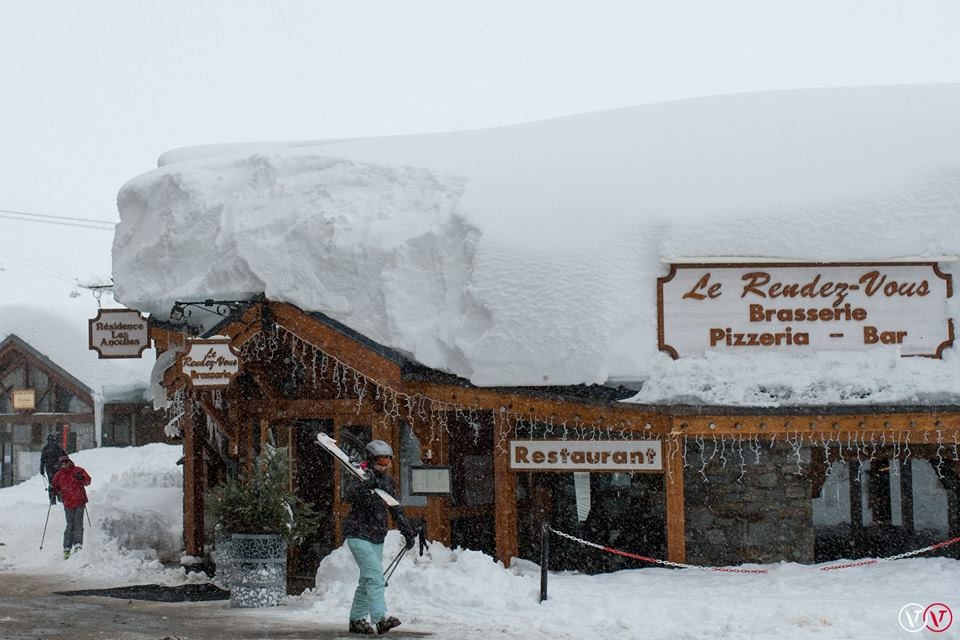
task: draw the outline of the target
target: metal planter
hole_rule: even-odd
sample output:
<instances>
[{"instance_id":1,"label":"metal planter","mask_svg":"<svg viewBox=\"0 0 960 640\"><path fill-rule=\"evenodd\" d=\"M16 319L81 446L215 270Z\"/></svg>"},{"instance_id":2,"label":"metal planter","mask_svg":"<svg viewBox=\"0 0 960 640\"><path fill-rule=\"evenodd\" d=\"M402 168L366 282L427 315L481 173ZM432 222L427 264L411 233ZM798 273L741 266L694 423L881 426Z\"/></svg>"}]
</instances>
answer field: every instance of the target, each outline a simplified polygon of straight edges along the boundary
<instances>
[{"instance_id":1,"label":"metal planter","mask_svg":"<svg viewBox=\"0 0 960 640\"><path fill-rule=\"evenodd\" d=\"M231 607L238 608L277 606L285 602L286 594L286 570L287 550L286 543L280 535L232 534L229 546L229 568L227 572L231 594Z\"/></svg>"}]
</instances>

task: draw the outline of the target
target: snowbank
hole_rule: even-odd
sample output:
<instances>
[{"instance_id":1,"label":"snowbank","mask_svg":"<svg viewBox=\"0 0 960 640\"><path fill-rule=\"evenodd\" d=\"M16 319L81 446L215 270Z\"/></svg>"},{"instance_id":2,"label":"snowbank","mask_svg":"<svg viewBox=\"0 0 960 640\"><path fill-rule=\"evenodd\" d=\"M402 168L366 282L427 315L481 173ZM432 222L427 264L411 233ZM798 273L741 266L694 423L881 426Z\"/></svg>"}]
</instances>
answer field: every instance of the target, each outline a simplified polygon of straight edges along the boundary
<instances>
[{"instance_id":1,"label":"snowbank","mask_svg":"<svg viewBox=\"0 0 960 640\"><path fill-rule=\"evenodd\" d=\"M43 529L49 505L44 477L37 475L15 486L0 489L0 550L0 569L31 573L71 574L75 580L98 581L115 586L145 582L177 583L185 580L183 569L165 569L163 562L178 562L182 551L182 468L175 464L182 454L182 447L163 444L151 444L140 447L91 449L72 454L71 459L90 473L92 481L87 490L89 499L88 510L93 526L85 524L84 549L66 561L62 557L63 509L59 504L51 509L45 537Z\"/></svg>"},{"instance_id":2,"label":"snowbank","mask_svg":"<svg viewBox=\"0 0 960 640\"><path fill-rule=\"evenodd\" d=\"M447 548L435 542L430 545L429 556L402 559L386 591L391 614L399 616L410 629L432 631L441 637L582 639L587 638L641 638L648 640L687 638L734 639L775 636L788 639L823 638L895 637L901 632L896 618L901 607L910 602L950 602L950 589L945 586L960 580L960 562L941 558L912 559L830 572L819 571L818 567L786 563L763 565L770 573L757 575L646 568L590 576L572 572L551 573L548 583L549 600L539 605L540 567L525 561L515 561L509 570L479 552ZM310 606L305 615L326 620L346 620L358 573L348 549L344 545L323 560L317 574L317 589L290 603L295 607ZM397 532L389 533L384 550L385 564L398 553L403 540Z\"/></svg>"},{"instance_id":3,"label":"snowbank","mask_svg":"<svg viewBox=\"0 0 960 640\"><path fill-rule=\"evenodd\" d=\"M165 157L163 166L128 182L119 193L120 221L112 249L118 301L165 318L174 299L233 298L259 293L329 315L378 342L408 353L428 366L462 375L479 385L526 385L650 381L641 401L693 400L740 404L768 394L760 388L771 370L802 370L821 384L785 382L770 403L960 398L958 362L951 349L942 363L901 360L888 352L854 357L854 367L835 371L834 357L774 357L768 368L735 354L675 363L657 353L656 278L666 273L665 260L693 256L751 256L833 261L875 261L907 256L960 255L960 84L811 90L727 96L643 106L489 130L322 143L180 150ZM872 390L866 397L845 391L852 386ZM743 374L728 385L730 370L754 370Z\"/></svg>"}]
</instances>

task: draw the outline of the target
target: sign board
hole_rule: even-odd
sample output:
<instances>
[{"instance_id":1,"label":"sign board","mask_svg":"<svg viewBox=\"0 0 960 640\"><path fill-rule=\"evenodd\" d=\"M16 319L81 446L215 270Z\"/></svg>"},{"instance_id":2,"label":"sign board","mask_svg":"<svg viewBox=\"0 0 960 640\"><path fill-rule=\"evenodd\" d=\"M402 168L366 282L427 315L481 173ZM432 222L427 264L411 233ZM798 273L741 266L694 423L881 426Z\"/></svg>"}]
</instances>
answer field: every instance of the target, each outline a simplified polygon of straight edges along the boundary
<instances>
[{"instance_id":1,"label":"sign board","mask_svg":"<svg viewBox=\"0 0 960 640\"><path fill-rule=\"evenodd\" d=\"M89 349L97 351L100 359L121 358L139 358L149 346L149 338L148 321L137 310L123 309L100 309L96 317L89 321Z\"/></svg>"},{"instance_id":2,"label":"sign board","mask_svg":"<svg viewBox=\"0 0 960 640\"><path fill-rule=\"evenodd\" d=\"M447 495L451 493L450 467L442 466L411 466L409 470L410 478L409 491L411 495Z\"/></svg>"},{"instance_id":3,"label":"sign board","mask_svg":"<svg viewBox=\"0 0 960 640\"><path fill-rule=\"evenodd\" d=\"M599 471L626 472L650 472L663 470L661 441L655 440L620 440L598 441L552 440L512 440L510 444L510 466L511 470L536 471L572 471L576 472Z\"/></svg>"},{"instance_id":4,"label":"sign board","mask_svg":"<svg viewBox=\"0 0 960 640\"><path fill-rule=\"evenodd\" d=\"M230 344L229 339L213 339L209 340L194 340L189 343L189 349L180 356L180 369L194 387L202 387L207 388L228 386L235 375L239 372L240 364L240 355Z\"/></svg>"},{"instance_id":5,"label":"sign board","mask_svg":"<svg viewBox=\"0 0 960 640\"><path fill-rule=\"evenodd\" d=\"M16 389L12 391L12 399L13 409L16 411L33 411L36 407L36 394L34 389Z\"/></svg>"},{"instance_id":6,"label":"sign board","mask_svg":"<svg viewBox=\"0 0 960 640\"><path fill-rule=\"evenodd\" d=\"M672 265L668 276L658 279L659 348L674 357L701 356L707 351L742 352L773 351L803 353L826 350L864 350L886 345L899 347L902 355L939 356L953 341L953 326L945 303L952 295L952 277L939 271L936 263L832 263L828 264L706 264Z\"/></svg>"}]
</instances>

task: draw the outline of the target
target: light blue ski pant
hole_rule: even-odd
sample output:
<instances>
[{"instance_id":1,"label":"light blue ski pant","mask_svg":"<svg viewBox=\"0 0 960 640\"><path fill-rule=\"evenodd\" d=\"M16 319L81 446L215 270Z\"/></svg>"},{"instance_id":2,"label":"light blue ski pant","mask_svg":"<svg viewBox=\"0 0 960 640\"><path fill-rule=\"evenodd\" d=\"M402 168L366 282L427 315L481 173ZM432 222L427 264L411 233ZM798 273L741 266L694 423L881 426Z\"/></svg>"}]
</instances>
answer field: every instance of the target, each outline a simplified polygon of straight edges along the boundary
<instances>
[{"instance_id":1,"label":"light blue ski pant","mask_svg":"<svg viewBox=\"0 0 960 640\"><path fill-rule=\"evenodd\" d=\"M383 553L383 545L374 543L358 538L347 538L346 542L360 570L359 582L355 592L350 613L350 621L366 619L368 615L374 624L384 618L387 612L384 592L385 586L382 563Z\"/></svg>"}]
</instances>

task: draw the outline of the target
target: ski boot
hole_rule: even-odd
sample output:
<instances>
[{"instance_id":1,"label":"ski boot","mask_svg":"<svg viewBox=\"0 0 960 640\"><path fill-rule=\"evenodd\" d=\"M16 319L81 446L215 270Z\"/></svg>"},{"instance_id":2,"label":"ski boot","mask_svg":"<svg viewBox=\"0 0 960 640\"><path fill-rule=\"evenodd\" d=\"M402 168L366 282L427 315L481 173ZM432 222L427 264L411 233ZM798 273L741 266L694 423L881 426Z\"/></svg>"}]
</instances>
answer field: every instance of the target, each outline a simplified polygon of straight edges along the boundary
<instances>
[{"instance_id":1,"label":"ski boot","mask_svg":"<svg viewBox=\"0 0 960 640\"><path fill-rule=\"evenodd\" d=\"M71 554L71 550L69 549L65 549L63 550L63 554L64 560L65 560L69 558Z\"/></svg>"},{"instance_id":2,"label":"ski boot","mask_svg":"<svg viewBox=\"0 0 960 640\"><path fill-rule=\"evenodd\" d=\"M376 623L377 630L378 634L384 634L396 627L400 626L401 621L395 617L391 616L387 616Z\"/></svg>"},{"instance_id":3,"label":"ski boot","mask_svg":"<svg viewBox=\"0 0 960 640\"><path fill-rule=\"evenodd\" d=\"M370 635L375 634L375 631L373 627L366 619L360 619L356 620L351 620L349 624L349 633L365 634Z\"/></svg>"}]
</instances>

